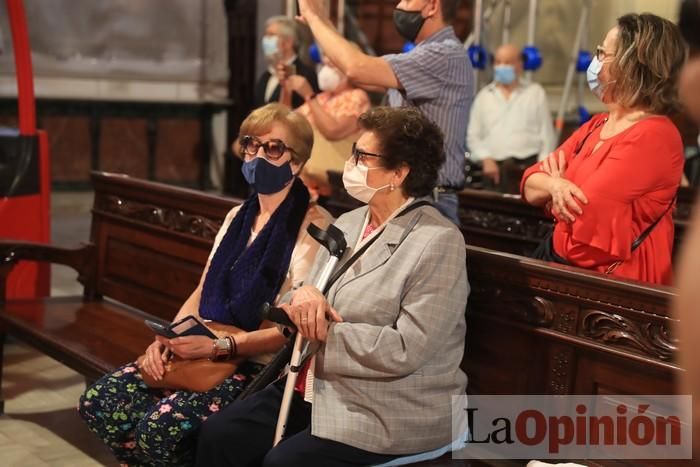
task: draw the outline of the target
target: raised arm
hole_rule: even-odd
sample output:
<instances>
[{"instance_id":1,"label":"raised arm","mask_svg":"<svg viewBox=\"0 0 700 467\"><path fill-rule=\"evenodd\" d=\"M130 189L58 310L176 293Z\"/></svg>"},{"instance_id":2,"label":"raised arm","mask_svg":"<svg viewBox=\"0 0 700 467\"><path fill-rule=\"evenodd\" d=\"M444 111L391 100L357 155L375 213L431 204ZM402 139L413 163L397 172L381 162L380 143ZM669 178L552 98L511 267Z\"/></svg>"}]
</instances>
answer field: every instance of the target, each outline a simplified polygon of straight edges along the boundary
<instances>
[{"instance_id":1,"label":"raised arm","mask_svg":"<svg viewBox=\"0 0 700 467\"><path fill-rule=\"evenodd\" d=\"M387 89L392 88L400 88L400 83L388 63L381 58L367 55L358 50L337 31L329 20L323 16L319 3L312 0L299 0L300 15L310 28L316 41L324 52L341 71L355 84L362 87L367 87Z\"/></svg>"}]
</instances>

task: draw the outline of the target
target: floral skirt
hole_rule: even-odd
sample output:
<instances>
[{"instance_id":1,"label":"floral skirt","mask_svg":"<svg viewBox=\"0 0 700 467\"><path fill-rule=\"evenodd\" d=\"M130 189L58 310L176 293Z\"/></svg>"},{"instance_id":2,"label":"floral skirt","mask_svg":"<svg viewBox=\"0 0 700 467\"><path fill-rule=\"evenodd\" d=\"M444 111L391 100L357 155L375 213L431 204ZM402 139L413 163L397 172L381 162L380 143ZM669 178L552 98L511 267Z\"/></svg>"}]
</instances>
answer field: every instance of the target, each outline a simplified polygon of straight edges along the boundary
<instances>
[{"instance_id":1,"label":"floral skirt","mask_svg":"<svg viewBox=\"0 0 700 467\"><path fill-rule=\"evenodd\" d=\"M264 365L246 362L239 367L237 372L215 388L205 392L176 391L150 388L144 383L135 362L126 365L103 377L85 391L79 401L78 412L92 430L107 444L121 463L131 466L144 465L193 465L196 445L195 434L200 425L212 414L234 401Z\"/></svg>"}]
</instances>

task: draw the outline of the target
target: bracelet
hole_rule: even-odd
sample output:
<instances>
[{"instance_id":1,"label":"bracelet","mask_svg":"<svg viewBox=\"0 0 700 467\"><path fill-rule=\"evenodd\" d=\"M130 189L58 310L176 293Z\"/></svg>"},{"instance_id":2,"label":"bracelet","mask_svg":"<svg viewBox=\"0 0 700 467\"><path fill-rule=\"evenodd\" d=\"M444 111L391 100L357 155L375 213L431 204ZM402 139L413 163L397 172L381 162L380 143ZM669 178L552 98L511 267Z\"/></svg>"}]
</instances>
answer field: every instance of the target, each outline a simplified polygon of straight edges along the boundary
<instances>
[{"instance_id":1,"label":"bracelet","mask_svg":"<svg viewBox=\"0 0 700 467\"><path fill-rule=\"evenodd\" d=\"M230 356L232 348L231 347L232 345L230 340L226 338L219 338L213 340L214 344L210 360L215 361L221 361L226 359Z\"/></svg>"},{"instance_id":2,"label":"bracelet","mask_svg":"<svg viewBox=\"0 0 700 467\"><path fill-rule=\"evenodd\" d=\"M228 358L230 359L234 358L237 354L237 343L232 335L228 335L230 336L226 336L226 338L229 342L230 343L229 348L229 354Z\"/></svg>"}]
</instances>

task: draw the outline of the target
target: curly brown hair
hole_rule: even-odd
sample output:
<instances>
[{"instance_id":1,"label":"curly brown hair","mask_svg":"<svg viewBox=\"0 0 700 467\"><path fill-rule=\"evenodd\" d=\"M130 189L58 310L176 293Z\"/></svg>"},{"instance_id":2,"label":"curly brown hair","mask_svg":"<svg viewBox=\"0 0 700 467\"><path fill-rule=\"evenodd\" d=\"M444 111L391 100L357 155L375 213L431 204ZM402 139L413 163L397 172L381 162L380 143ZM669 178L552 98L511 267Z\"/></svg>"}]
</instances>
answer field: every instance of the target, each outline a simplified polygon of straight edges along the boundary
<instances>
[{"instance_id":1,"label":"curly brown hair","mask_svg":"<svg viewBox=\"0 0 700 467\"><path fill-rule=\"evenodd\" d=\"M610 69L611 78L615 81L613 87L613 97L615 101L626 107L646 110L652 113L668 115L674 113L678 108L677 84L681 69L686 59L686 48L677 26L671 22L653 14L628 14L618 18L618 42L614 60Z\"/></svg>"},{"instance_id":2,"label":"curly brown hair","mask_svg":"<svg viewBox=\"0 0 700 467\"><path fill-rule=\"evenodd\" d=\"M405 164L410 170L401 188L405 195L419 197L428 195L436 184L439 170L445 160L444 144L443 135L439 127L414 107L401 107L397 108L383 107L376 107L363 114L359 118L359 123L362 128L375 134L380 141L382 155L381 164L385 169L393 170Z\"/></svg>"}]
</instances>

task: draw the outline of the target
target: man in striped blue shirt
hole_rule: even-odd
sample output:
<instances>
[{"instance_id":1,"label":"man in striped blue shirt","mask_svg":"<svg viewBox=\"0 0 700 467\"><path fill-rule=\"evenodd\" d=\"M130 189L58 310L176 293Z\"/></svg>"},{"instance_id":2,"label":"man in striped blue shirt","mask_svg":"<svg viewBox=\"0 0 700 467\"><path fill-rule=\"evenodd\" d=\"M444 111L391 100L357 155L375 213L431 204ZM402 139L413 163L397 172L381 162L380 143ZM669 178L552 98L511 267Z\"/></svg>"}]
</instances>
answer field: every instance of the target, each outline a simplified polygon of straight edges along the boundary
<instances>
[{"instance_id":1,"label":"man in striped blue shirt","mask_svg":"<svg viewBox=\"0 0 700 467\"><path fill-rule=\"evenodd\" d=\"M376 91L388 91L390 106L414 105L436 123L444 133L446 161L440 171L434 194L436 207L447 217L459 225L457 192L463 187L467 123L474 92L473 72L465 50L450 25L455 16L459 0L401 0L394 11L394 23L402 37L417 44L410 52L376 57L367 55L356 49L338 33L328 19L323 16L323 0L299 0L300 15L309 26L316 40L327 57L355 84L366 89Z\"/></svg>"}]
</instances>

